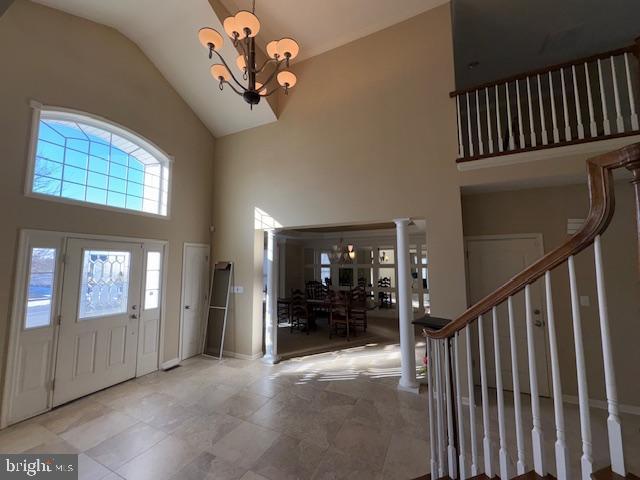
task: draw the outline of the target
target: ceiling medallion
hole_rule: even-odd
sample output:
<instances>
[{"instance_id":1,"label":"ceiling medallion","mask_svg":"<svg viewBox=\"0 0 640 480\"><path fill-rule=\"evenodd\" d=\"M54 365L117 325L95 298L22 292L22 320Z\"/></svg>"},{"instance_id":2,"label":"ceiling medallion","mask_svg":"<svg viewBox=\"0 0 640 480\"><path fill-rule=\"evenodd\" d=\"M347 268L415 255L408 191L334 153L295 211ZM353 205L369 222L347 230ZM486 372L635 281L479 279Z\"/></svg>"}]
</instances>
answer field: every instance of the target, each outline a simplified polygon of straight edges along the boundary
<instances>
[{"instance_id":1,"label":"ceiling medallion","mask_svg":"<svg viewBox=\"0 0 640 480\"><path fill-rule=\"evenodd\" d=\"M255 38L260 29L260 23L255 14L255 0L253 0L252 12L241 10L234 16L226 18L223 23L223 27L227 35L231 38L233 46L241 52L236 61L236 66L242 73L242 83L237 79L219 52L224 44L223 36L215 29L207 27L200 29L198 35L200 42L209 52L209 60L215 54L222 63L211 65L211 74L218 82L221 91L226 83L235 93L243 97L246 102L252 107L260 102L261 97L266 97L283 88L285 95L296 84L297 78L291 71L284 69L289 67L290 63L299 53L299 45L293 38L284 38L269 42L266 47L268 57L259 68L256 62ZM263 81L258 81L256 76L264 74ZM267 73L272 66L272 71Z\"/></svg>"}]
</instances>

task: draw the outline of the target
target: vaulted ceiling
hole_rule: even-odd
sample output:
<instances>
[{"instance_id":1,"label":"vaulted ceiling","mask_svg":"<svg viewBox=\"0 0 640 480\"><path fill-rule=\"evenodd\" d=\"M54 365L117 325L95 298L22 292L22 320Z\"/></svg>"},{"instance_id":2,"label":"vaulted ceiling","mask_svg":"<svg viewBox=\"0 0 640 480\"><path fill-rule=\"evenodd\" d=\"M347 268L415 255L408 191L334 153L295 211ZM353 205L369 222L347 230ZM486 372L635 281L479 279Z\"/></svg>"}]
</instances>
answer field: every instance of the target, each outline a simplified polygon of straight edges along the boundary
<instances>
[{"instance_id":1,"label":"vaulted ceiling","mask_svg":"<svg viewBox=\"0 0 640 480\"><path fill-rule=\"evenodd\" d=\"M32 0L38 3L115 28L137 44L216 137L222 136L275 121L276 113L267 102L262 102L252 110L228 88L221 92L208 71L211 63L197 39L197 31L205 25L223 32L221 21L214 11L212 4L234 13L240 9L250 9L250 0L209 0ZM289 36L296 38L301 45L301 54L298 61L337 47L409 18L444 3L449 0L318 0L257 0L256 11L263 25L257 42L263 46L269 40ZM230 41L226 41L222 55L233 64L237 54Z\"/></svg>"}]
</instances>

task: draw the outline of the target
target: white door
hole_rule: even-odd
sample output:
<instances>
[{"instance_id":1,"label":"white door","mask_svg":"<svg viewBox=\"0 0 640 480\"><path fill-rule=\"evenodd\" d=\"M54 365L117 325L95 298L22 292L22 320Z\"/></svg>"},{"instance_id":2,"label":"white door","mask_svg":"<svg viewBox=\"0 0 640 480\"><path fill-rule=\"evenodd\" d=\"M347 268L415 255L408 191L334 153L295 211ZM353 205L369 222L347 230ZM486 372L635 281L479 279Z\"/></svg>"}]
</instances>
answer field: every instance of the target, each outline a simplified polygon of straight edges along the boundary
<instances>
[{"instance_id":1,"label":"white door","mask_svg":"<svg viewBox=\"0 0 640 480\"><path fill-rule=\"evenodd\" d=\"M182 311L182 340L181 358L185 359L202 353L204 342L204 322L208 308L209 246L205 245L186 244L184 248L183 264Z\"/></svg>"},{"instance_id":2,"label":"white door","mask_svg":"<svg viewBox=\"0 0 640 480\"><path fill-rule=\"evenodd\" d=\"M536 235L531 237L505 238L488 237L484 238L471 238L466 240L469 296L471 304L475 303L499 287L515 275L529 266L542 256L543 252L541 241ZM540 395L549 396L549 387L547 367L547 341L543 308L542 285L538 280L531 288L536 356L536 367ZM523 292L513 297L515 333L520 386L522 392L530 392L524 297ZM500 345L502 378L505 389L512 390L513 386L508 315L508 308L506 302L497 309ZM487 377L489 386L495 387L495 369L493 341L492 314L488 313L484 317L484 342L487 355ZM477 342L475 348L477 352Z\"/></svg>"},{"instance_id":3,"label":"white door","mask_svg":"<svg viewBox=\"0 0 640 480\"><path fill-rule=\"evenodd\" d=\"M56 406L79 397L134 377L136 370L142 267L142 245L138 244L79 239L70 239L67 244L61 306L61 319L57 352L53 405Z\"/></svg>"}]
</instances>

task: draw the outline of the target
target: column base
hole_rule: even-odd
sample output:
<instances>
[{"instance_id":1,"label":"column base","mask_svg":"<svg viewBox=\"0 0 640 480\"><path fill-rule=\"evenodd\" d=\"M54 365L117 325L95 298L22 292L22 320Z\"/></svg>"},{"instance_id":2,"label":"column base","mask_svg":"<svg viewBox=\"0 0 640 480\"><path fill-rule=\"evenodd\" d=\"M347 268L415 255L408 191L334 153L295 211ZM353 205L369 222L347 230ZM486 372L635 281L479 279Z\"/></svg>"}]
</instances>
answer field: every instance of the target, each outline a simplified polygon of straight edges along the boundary
<instances>
[{"instance_id":1,"label":"column base","mask_svg":"<svg viewBox=\"0 0 640 480\"><path fill-rule=\"evenodd\" d=\"M398 384L397 389L401 391L404 391L416 394L419 394L419 385L416 383L404 384L401 380Z\"/></svg>"},{"instance_id":2,"label":"column base","mask_svg":"<svg viewBox=\"0 0 640 480\"><path fill-rule=\"evenodd\" d=\"M276 356L272 355L265 355L261 358L261 362L266 364L273 365L277 364L281 361L281 357L277 355Z\"/></svg>"}]
</instances>

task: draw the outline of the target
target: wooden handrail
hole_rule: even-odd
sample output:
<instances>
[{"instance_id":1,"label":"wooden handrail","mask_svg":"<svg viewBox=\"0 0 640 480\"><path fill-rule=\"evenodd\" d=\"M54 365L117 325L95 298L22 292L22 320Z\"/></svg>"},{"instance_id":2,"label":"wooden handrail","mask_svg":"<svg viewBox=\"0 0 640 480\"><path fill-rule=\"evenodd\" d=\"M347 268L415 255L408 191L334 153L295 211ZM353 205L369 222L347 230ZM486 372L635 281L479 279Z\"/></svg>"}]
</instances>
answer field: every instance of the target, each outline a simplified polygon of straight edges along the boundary
<instances>
[{"instance_id":1,"label":"wooden handrail","mask_svg":"<svg viewBox=\"0 0 640 480\"><path fill-rule=\"evenodd\" d=\"M477 85L467 88L453 91L448 95L452 98L462 94L474 92L482 89L526 79L526 78L549 73L564 68L589 63L594 61L624 54L625 53L633 53L637 55L637 44L633 45L581 58L566 62L544 67L526 72Z\"/></svg>"},{"instance_id":2,"label":"wooden handrail","mask_svg":"<svg viewBox=\"0 0 640 480\"><path fill-rule=\"evenodd\" d=\"M564 263L570 256L575 255L590 246L596 237L606 230L615 210L615 197L613 191L613 170L624 167L632 171L639 179L640 161L640 143L635 143L615 151L587 160L588 182L590 202L589 214L582 228L566 242L544 256L529 267L516 275L503 285L468 309L461 315L446 326L438 330L424 329L425 336L435 339L449 338L475 320L478 316L486 313L541 277L547 272ZM636 196L640 196L640 189L636 188ZM638 227L640 235L640 222ZM640 200L636 199L640 206Z\"/></svg>"}]
</instances>

